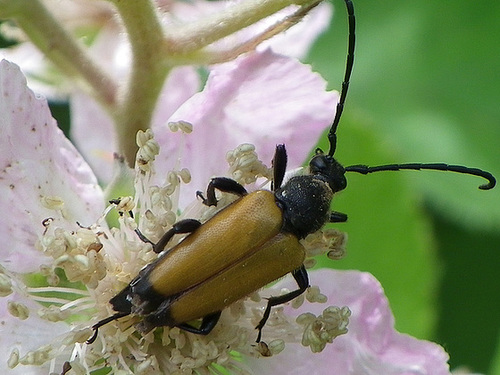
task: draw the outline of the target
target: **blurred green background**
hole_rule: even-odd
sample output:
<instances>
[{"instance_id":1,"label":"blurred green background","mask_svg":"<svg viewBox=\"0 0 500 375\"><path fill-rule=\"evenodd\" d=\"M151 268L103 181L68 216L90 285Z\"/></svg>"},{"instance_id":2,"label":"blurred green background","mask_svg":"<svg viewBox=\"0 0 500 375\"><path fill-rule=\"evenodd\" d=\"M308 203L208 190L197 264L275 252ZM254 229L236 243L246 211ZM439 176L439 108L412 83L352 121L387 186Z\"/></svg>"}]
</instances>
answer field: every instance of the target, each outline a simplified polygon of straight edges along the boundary
<instances>
[{"instance_id":1,"label":"blurred green background","mask_svg":"<svg viewBox=\"0 0 500 375\"><path fill-rule=\"evenodd\" d=\"M486 169L500 178L500 3L488 1L384 1L354 0L357 25L356 60L344 117L339 128L337 158L345 165L364 163L372 165L399 162L444 162ZM485 374L500 374L499 334L500 322L500 187L490 191L479 191L476 186L484 182L479 178L451 173L406 171L381 173L368 176L349 174L349 187L335 198L333 209L349 214L349 223L335 225L349 234L346 259L336 262L325 260L320 265L346 269L359 269L373 273L383 285L395 315L397 329L420 338L430 339L443 345L449 353L451 369L461 366ZM330 83L330 88L338 89L343 76L347 36L346 12L342 1L334 0L335 12L331 29L321 37L307 59Z\"/></svg>"}]
</instances>

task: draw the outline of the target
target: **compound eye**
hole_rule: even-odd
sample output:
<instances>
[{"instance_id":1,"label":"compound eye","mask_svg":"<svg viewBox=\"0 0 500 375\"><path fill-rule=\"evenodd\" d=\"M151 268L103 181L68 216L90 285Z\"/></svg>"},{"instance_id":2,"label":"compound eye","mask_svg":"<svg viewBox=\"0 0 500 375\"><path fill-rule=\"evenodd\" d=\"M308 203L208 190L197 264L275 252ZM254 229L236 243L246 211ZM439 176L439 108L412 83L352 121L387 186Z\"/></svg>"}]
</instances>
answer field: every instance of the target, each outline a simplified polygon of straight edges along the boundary
<instances>
[{"instance_id":1,"label":"compound eye","mask_svg":"<svg viewBox=\"0 0 500 375\"><path fill-rule=\"evenodd\" d=\"M328 162L323 154L318 154L312 158L309 165L310 167L310 173L313 174L323 174L327 171L328 167Z\"/></svg>"},{"instance_id":2,"label":"compound eye","mask_svg":"<svg viewBox=\"0 0 500 375\"><path fill-rule=\"evenodd\" d=\"M339 173L339 174L333 177L331 183L330 181L330 186L334 192L336 192L344 190L347 186L347 181L344 175Z\"/></svg>"}]
</instances>

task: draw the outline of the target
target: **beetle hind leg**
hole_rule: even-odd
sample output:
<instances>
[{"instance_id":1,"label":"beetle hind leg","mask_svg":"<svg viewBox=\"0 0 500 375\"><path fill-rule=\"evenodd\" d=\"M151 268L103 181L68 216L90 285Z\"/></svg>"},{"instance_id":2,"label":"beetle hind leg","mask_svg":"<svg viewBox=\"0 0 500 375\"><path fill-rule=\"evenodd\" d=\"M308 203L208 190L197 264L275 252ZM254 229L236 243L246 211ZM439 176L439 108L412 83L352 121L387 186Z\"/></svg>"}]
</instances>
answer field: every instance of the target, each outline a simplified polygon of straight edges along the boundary
<instances>
[{"instance_id":1,"label":"beetle hind leg","mask_svg":"<svg viewBox=\"0 0 500 375\"><path fill-rule=\"evenodd\" d=\"M218 201L217 201L215 193L215 189L220 191L229 193L234 194L238 196L243 196L247 194L247 190L240 184L234 180L229 178L223 177L216 177L211 180L207 188L207 198L204 197L201 191L196 191L196 196L202 199L202 203L208 206L216 206Z\"/></svg>"},{"instance_id":2,"label":"beetle hind leg","mask_svg":"<svg viewBox=\"0 0 500 375\"><path fill-rule=\"evenodd\" d=\"M299 289L280 296L274 297L269 297L267 305L263 317L259 323L256 327L258 331L258 335L256 341L257 343L261 342L262 330L270 316L271 310L272 307L289 302L303 293L304 293L309 286L309 281L307 272L304 266L302 266L296 270L292 272L292 274L296 281L299 287Z\"/></svg>"},{"instance_id":3,"label":"beetle hind leg","mask_svg":"<svg viewBox=\"0 0 500 375\"><path fill-rule=\"evenodd\" d=\"M209 334L217 324L221 315L221 310L203 317L201 324L199 328L197 328L187 323L180 324L178 327L188 332L196 334L205 335Z\"/></svg>"}]
</instances>

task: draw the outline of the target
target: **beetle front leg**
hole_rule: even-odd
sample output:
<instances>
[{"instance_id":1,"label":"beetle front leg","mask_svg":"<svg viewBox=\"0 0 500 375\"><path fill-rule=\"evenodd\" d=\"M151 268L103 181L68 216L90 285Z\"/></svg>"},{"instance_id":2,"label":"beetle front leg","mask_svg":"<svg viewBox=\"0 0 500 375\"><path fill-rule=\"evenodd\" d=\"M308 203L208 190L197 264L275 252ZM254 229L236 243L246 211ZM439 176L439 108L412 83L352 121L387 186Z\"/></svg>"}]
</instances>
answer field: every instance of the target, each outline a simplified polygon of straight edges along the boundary
<instances>
[{"instance_id":1,"label":"beetle front leg","mask_svg":"<svg viewBox=\"0 0 500 375\"><path fill-rule=\"evenodd\" d=\"M273 180L271 186L271 191L275 191L280 188L284 178L286 172L287 160L287 154L286 149L284 144L278 144L276 148L272 163L273 169Z\"/></svg>"},{"instance_id":2,"label":"beetle front leg","mask_svg":"<svg viewBox=\"0 0 500 375\"><path fill-rule=\"evenodd\" d=\"M340 212L334 211L333 210L330 214L329 221L331 223L347 222L348 216L345 214Z\"/></svg>"},{"instance_id":3,"label":"beetle front leg","mask_svg":"<svg viewBox=\"0 0 500 375\"><path fill-rule=\"evenodd\" d=\"M216 177L211 180L207 188L207 198L204 197L201 191L196 191L196 196L202 199L202 203L208 206L217 206L217 200L215 194L215 189L220 191L234 194L239 196L243 196L247 194L246 189L240 184L234 180L229 178L223 177Z\"/></svg>"},{"instance_id":4,"label":"beetle front leg","mask_svg":"<svg viewBox=\"0 0 500 375\"><path fill-rule=\"evenodd\" d=\"M191 233L201 226L201 222L197 220L193 219L184 219L174 224L171 229L166 232L157 243L153 245L153 249L156 254L162 252L165 247L172 237L176 234Z\"/></svg>"},{"instance_id":5,"label":"beetle front leg","mask_svg":"<svg viewBox=\"0 0 500 375\"><path fill-rule=\"evenodd\" d=\"M289 302L303 293L304 293L309 286L309 281L307 271L303 265L296 270L292 272L292 274L296 281L299 287L299 289L288 293L281 296L273 297L269 297L267 305L263 317L259 323L255 328L259 331L257 337L256 342L261 342L262 329L266 323L270 316L271 308L275 306Z\"/></svg>"}]
</instances>

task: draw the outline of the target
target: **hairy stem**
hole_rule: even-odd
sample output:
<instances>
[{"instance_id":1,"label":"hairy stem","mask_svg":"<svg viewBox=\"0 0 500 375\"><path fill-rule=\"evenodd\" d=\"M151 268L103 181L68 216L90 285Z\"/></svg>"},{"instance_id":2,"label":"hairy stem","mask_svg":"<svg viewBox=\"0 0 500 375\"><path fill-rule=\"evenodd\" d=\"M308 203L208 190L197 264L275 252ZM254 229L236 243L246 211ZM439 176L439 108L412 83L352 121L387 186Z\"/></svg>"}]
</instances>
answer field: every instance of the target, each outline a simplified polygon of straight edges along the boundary
<instances>
[{"instance_id":1,"label":"hairy stem","mask_svg":"<svg viewBox=\"0 0 500 375\"><path fill-rule=\"evenodd\" d=\"M184 26L180 26L173 30L169 30L166 37L166 48L173 53L182 55L191 53L209 45L214 42L245 28L291 5L308 6L313 3L317 3L317 0L300 0L296 1L286 0L248 0L243 2L238 2L224 10L207 17L204 19Z\"/></svg>"},{"instance_id":2,"label":"hairy stem","mask_svg":"<svg viewBox=\"0 0 500 375\"><path fill-rule=\"evenodd\" d=\"M132 50L133 61L131 74L121 102L115 114L116 125L120 150L124 155L129 165L133 165L137 148L135 141L137 130L145 130L150 127L153 113L160 93L169 70L167 63L167 57L163 48L164 35L154 4L148 0L139 0L127 1L113 0L125 26Z\"/></svg>"}]
</instances>

